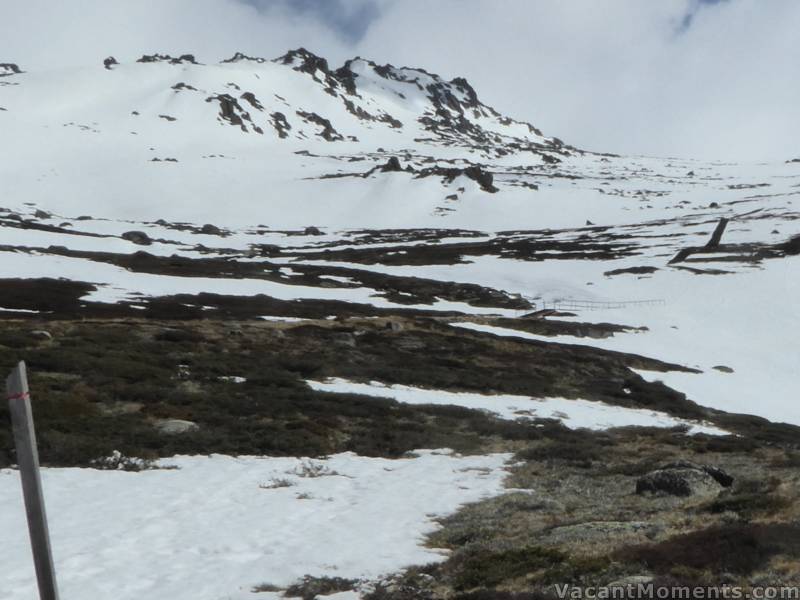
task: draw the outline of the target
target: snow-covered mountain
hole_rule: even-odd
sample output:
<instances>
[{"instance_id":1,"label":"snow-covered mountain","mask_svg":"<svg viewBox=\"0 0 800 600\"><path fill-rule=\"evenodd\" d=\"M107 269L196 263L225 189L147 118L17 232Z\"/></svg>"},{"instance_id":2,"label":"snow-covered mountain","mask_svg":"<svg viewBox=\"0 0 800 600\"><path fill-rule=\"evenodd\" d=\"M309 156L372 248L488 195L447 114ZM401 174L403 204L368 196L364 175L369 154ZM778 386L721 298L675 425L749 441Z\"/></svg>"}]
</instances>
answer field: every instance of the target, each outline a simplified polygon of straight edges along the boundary
<instances>
[{"instance_id":1,"label":"snow-covered mountain","mask_svg":"<svg viewBox=\"0 0 800 600\"><path fill-rule=\"evenodd\" d=\"M114 575L120 599L158 593L182 597L261 597L307 574L373 579L404 566L444 558L418 541L437 527L433 519L480 498L501 493L508 453L469 459L431 450L398 460L405 448L369 409L413 436L444 420L436 440L482 440L480 448L516 452L524 441L539 440L573 453L561 423L590 439L589 454L609 443L594 431L626 426L673 428L674 438L725 436L735 469L756 458L777 469L778 457L754 458L736 440L785 443L797 431L749 415L800 425L795 347L800 321L794 300L800 291L800 163L738 164L604 154L574 148L484 104L466 80L354 58L339 68L300 48L273 60L237 55L218 63L154 54L124 64L111 57L88 68L45 71L0 62L0 321L0 358L16 357L21 339L42 374L37 383L56 397L47 407L59 417L59 393L79 396L44 434L46 456L68 464L81 460L56 456L124 439L141 441L146 452L262 452L334 454L315 464L295 458L175 458L182 471L147 472L149 485L113 474L51 471L57 524L69 523L57 561L74 596L101 597L106 579L97 576L95 548L85 549L87 527L109 542L100 562ZM33 594L20 510L1 522L18 536L2 549L15 599ZM165 417L196 418L197 437L164 439L152 431ZM635 446L646 464L677 455L671 441ZM615 512L627 499L613 502L613 519L652 519L651 504L633 516ZM116 353L108 374L91 371L104 352ZM596 487L583 465L575 498ZM390 398L423 412L402 414L377 398ZM619 449L615 474L634 472ZM601 511L587 518L593 528L610 517ZM528 519L548 503L520 507ZM500 440L517 425L535 430ZM71 495L76 488L91 490L80 503ZM217 411L220 390L233 400ZM0 498L16 498L17 490L4 486ZM363 448L382 459L351 454Z\"/></svg>"},{"instance_id":2,"label":"snow-covered mountain","mask_svg":"<svg viewBox=\"0 0 800 600\"><path fill-rule=\"evenodd\" d=\"M754 402L760 390L792 370L785 348L800 325L791 301L797 290L789 274L797 265L797 200L800 172L797 163L743 165L605 155L578 150L487 107L463 78L448 80L420 69L398 68L356 58L333 70L325 60L300 48L272 61L238 54L217 64L201 64L192 56L149 55L124 65L111 57L91 68L36 72L6 63L0 85L1 277L65 278L90 286L59 291L61 301L15 293L1 303L6 310L71 311L109 302L125 314L146 314L158 306L154 299L184 294L183 305L222 311L223 297L265 295L279 302L308 301L360 307L358 311L410 309L479 315L519 311L565 299L586 301L582 317L650 327L650 332L620 335L591 343L640 352L703 370L707 375L670 374L698 403L800 423L800 412L787 404L797 388L787 383L774 389L771 403ZM722 246L668 265L678 250L703 243L721 217L731 219ZM332 305L303 309L261 304L244 311L246 317L277 315L306 316L333 310ZM734 367L734 374L712 369L720 365Z\"/></svg>"},{"instance_id":3,"label":"snow-covered mountain","mask_svg":"<svg viewBox=\"0 0 800 600\"><path fill-rule=\"evenodd\" d=\"M555 138L548 138L532 125L505 117L481 102L469 83L460 77L449 81L420 69L396 68L355 57L333 71L322 58L299 48L273 61L237 55L218 64L200 64L191 56L147 55L128 65L109 58L94 68L31 73L7 63L7 76L0 82L4 152L13 151L15 161L4 161L3 179L8 196L22 195L62 211L88 211L97 216L152 216L158 205L164 218L201 215L231 223L274 222L277 207L282 225L324 220L322 199L311 198L297 214L296 196L318 196L320 187L302 183L310 178L365 173L395 156L401 160L386 167L409 172L403 179L458 179L451 192L463 186L467 195L480 188L493 192L492 180L470 165L491 159L503 164L548 165L576 152ZM387 194L385 177L372 186L358 185L362 202L355 206L351 200L337 209L352 226L353 213L360 213L366 192ZM408 210L370 208L373 220L402 222L413 216ZM414 190L429 196L435 188L440 202L447 194L421 180ZM271 181L253 200L253 180ZM230 205L224 217L217 211L221 197ZM136 186L119 185L122 180L136 180Z\"/></svg>"}]
</instances>

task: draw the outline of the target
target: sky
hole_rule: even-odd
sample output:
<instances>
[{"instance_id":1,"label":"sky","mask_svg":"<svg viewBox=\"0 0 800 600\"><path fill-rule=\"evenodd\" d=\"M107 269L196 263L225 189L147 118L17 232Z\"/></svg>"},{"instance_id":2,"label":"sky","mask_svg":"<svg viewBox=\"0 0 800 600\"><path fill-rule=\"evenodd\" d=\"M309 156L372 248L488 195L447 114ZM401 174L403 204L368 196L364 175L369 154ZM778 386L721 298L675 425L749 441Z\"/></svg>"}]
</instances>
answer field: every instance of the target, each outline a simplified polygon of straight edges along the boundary
<instances>
[{"instance_id":1,"label":"sky","mask_svg":"<svg viewBox=\"0 0 800 600\"><path fill-rule=\"evenodd\" d=\"M193 53L203 62L222 60L237 51L272 58L301 45L327 58L334 67L356 55L399 66L420 66L448 79L464 75L476 89L481 100L510 116L525 120L575 146L601 152L748 161L783 160L800 156L800 78L796 73L800 58L800 3L795 0L569 0L105 0L73 0L69 2L0 0L0 62L15 62L28 71L98 64L109 54L124 62L152 52Z\"/></svg>"}]
</instances>

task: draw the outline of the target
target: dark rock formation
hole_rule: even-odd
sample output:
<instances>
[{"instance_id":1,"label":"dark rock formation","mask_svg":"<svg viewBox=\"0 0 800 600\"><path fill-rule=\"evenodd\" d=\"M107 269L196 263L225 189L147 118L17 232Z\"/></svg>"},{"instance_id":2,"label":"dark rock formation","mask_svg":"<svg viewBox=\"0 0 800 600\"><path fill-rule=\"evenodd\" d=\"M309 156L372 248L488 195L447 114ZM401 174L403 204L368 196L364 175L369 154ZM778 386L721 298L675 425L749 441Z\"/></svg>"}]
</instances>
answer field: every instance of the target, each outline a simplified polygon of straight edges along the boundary
<instances>
[{"instance_id":1,"label":"dark rock formation","mask_svg":"<svg viewBox=\"0 0 800 600\"><path fill-rule=\"evenodd\" d=\"M623 268L611 270L603 273L606 276L614 276L622 274L650 274L658 271L658 267L646 266L637 266L635 267Z\"/></svg>"},{"instance_id":2,"label":"dark rock formation","mask_svg":"<svg viewBox=\"0 0 800 600\"><path fill-rule=\"evenodd\" d=\"M499 191L493 184L493 175L489 172L483 170L480 166L473 165L463 170L463 174L469 178L477 182L483 190L492 193Z\"/></svg>"},{"instance_id":3,"label":"dark rock formation","mask_svg":"<svg viewBox=\"0 0 800 600\"><path fill-rule=\"evenodd\" d=\"M13 75L22 73L22 72L18 65L14 63L0 63L0 77L5 76Z\"/></svg>"},{"instance_id":4,"label":"dark rock formation","mask_svg":"<svg viewBox=\"0 0 800 600\"><path fill-rule=\"evenodd\" d=\"M788 241L778 246L786 255L796 255L800 254L800 235L796 235Z\"/></svg>"},{"instance_id":5,"label":"dark rock formation","mask_svg":"<svg viewBox=\"0 0 800 600\"><path fill-rule=\"evenodd\" d=\"M329 120L324 118L317 114L312 112L296 111L296 114L306 121L316 124L322 127L322 131L317 134L330 142L343 140L344 138L332 125Z\"/></svg>"},{"instance_id":6,"label":"dark rock formation","mask_svg":"<svg viewBox=\"0 0 800 600\"><path fill-rule=\"evenodd\" d=\"M170 64L181 64L183 63L198 64L193 54L183 54L178 57L174 57L170 55L160 54L156 53L151 55L144 55L135 62L141 63L147 63L166 62Z\"/></svg>"},{"instance_id":7,"label":"dark rock formation","mask_svg":"<svg viewBox=\"0 0 800 600\"><path fill-rule=\"evenodd\" d=\"M197 88L183 82L180 82L174 85L173 85L171 89L175 90L177 93L177 91L186 90L197 91Z\"/></svg>"},{"instance_id":8,"label":"dark rock formation","mask_svg":"<svg viewBox=\"0 0 800 600\"><path fill-rule=\"evenodd\" d=\"M252 244L250 247L250 255L254 257L258 256L261 257L270 257L280 255L282 251L280 246L273 244Z\"/></svg>"},{"instance_id":9,"label":"dark rock formation","mask_svg":"<svg viewBox=\"0 0 800 600\"><path fill-rule=\"evenodd\" d=\"M287 65L292 63L294 70L305 72L313 75L318 70L329 75L330 70L326 59L318 56L302 47L297 49L288 51L287 53L275 60Z\"/></svg>"},{"instance_id":10,"label":"dark rock formation","mask_svg":"<svg viewBox=\"0 0 800 600\"><path fill-rule=\"evenodd\" d=\"M205 224L200 228L200 233L208 235L215 235L219 236L223 235L222 230L218 227L212 224Z\"/></svg>"},{"instance_id":11,"label":"dark rock formation","mask_svg":"<svg viewBox=\"0 0 800 600\"><path fill-rule=\"evenodd\" d=\"M239 97L246 101L254 108L258 110L263 110L264 108L262 104L252 92L245 92Z\"/></svg>"},{"instance_id":12,"label":"dark rock formation","mask_svg":"<svg viewBox=\"0 0 800 600\"><path fill-rule=\"evenodd\" d=\"M396 156L393 156L388 159L386 163L380 167L380 172L395 172L404 171L399 160Z\"/></svg>"},{"instance_id":13,"label":"dark rock formation","mask_svg":"<svg viewBox=\"0 0 800 600\"><path fill-rule=\"evenodd\" d=\"M206 102L218 101L220 105L220 111L219 116L221 120L227 121L232 125L238 126L245 132L249 131L244 121L250 122L254 131L258 133L263 133L260 127L253 124L252 119L248 111L244 110L236 98L228 94L220 94L215 96L211 96L206 99Z\"/></svg>"},{"instance_id":14,"label":"dark rock formation","mask_svg":"<svg viewBox=\"0 0 800 600\"><path fill-rule=\"evenodd\" d=\"M141 231L130 231L123 233L121 237L126 240L138 245L150 245L152 242L151 238L145 233Z\"/></svg>"},{"instance_id":15,"label":"dark rock formation","mask_svg":"<svg viewBox=\"0 0 800 600\"><path fill-rule=\"evenodd\" d=\"M283 113L277 111L270 114L272 118L271 124L277 132L280 138L284 138L288 137L288 131L291 130L291 126Z\"/></svg>"},{"instance_id":16,"label":"dark rock formation","mask_svg":"<svg viewBox=\"0 0 800 600\"><path fill-rule=\"evenodd\" d=\"M544 153L540 153L542 160L545 164L557 164L561 162L562 161L558 158L554 156Z\"/></svg>"},{"instance_id":17,"label":"dark rock formation","mask_svg":"<svg viewBox=\"0 0 800 600\"><path fill-rule=\"evenodd\" d=\"M661 493L675 496L686 497L699 495L704 496L714 496L724 487L731 487L734 478L718 467L697 464L686 461L679 461L670 463L637 479L636 484L636 494L653 493Z\"/></svg>"},{"instance_id":18,"label":"dark rock formation","mask_svg":"<svg viewBox=\"0 0 800 600\"><path fill-rule=\"evenodd\" d=\"M267 62L266 59L259 57L252 57L244 54L240 52L236 52L231 58L226 59L221 62L224 63L229 63L243 61L252 61L258 63L262 63Z\"/></svg>"},{"instance_id":19,"label":"dark rock formation","mask_svg":"<svg viewBox=\"0 0 800 600\"><path fill-rule=\"evenodd\" d=\"M453 182L458 177L463 175L475 181L485 191L491 193L499 191L493 184L493 175L489 172L483 170L479 165L472 165L466 168L452 167L435 167L424 169L419 171L417 177L438 176L444 177L445 181L449 183Z\"/></svg>"}]
</instances>

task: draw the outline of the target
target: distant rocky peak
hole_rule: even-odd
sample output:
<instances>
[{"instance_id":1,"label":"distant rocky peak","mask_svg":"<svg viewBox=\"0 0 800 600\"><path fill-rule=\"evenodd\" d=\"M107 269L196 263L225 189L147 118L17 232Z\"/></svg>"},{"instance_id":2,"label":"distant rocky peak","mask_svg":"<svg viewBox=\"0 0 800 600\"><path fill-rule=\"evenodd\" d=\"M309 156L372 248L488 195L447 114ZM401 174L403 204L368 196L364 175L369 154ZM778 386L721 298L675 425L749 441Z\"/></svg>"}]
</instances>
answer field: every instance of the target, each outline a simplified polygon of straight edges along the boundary
<instances>
[{"instance_id":1,"label":"distant rocky peak","mask_svg":"<svg viewBox=\"0 0 800 600\"><path fill-rule=\"evenodd\" d=\"M260 57L253 57L245 54L241 52L236 52L231 58L225 59L220 62L224 63L228 63L248 61L250 62L263 63L267 62L267 59Z\"/></svg>"},{"instance_id":2,"label":"distant rocky peak","mask_svg":"<svg viewBox=\"0 0 800 600\"><path fill-rule=\"evenodd\" d=\"M193 54L184 54L176 57L166 54L160 54L156 53L151 55L144 55L135 62L141 63L150 63L165 62L171 64L181 64L185 63L194 64L198 64Z\"/></svg>"},{"instance_id":3,"label":"distant rocky peak","mask_svg":"<svg viewBox=\"0 0 800 600\"><path fill-rule=\"evenodd\" d=\"M397 68L390 64L379 65L371 60L356 56L355 58L347 60L341 68L336 72L350 72L357 76L367 74L370 70L382 78L402 82L413 83L422 80L427 82L432 80L441 81L440 77L419 68L411 68L407 67Z\"/></svg>"},{"instance_id":4,"label":"distant rocky peak","mask_svg":"<svg viewBox=\"0 0 800 600\"><path fill-rule=\"evenodd\" d=\"M314 74L319 70L326 74L330 73L327 60L301 47L297 49L288 51L288 52L274 61L286 65L290 65L295 70Z\"/></svg>"}]
</instances>

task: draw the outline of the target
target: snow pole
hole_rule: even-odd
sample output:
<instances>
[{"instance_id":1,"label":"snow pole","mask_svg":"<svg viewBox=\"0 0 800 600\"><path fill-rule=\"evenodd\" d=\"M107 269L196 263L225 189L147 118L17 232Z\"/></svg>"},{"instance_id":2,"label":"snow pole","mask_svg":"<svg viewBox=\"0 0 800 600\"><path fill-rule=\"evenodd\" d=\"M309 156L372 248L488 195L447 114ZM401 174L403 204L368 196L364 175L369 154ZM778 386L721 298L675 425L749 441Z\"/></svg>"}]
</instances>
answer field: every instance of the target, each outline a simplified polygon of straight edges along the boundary
<instances>
[{"instance_id":1,"label":"snow pole","mask_svg":"<svg viewBox=\"0 0 800 600\"><path fill-rule=\"evenodd\" d=\"M21 361L6 380L6 387L15 443L17 462L19 468L33 557L39 592L40 600L58 600L58 594L46 516L35 433L25 363Z\"/></svg>"}]
</instances>

